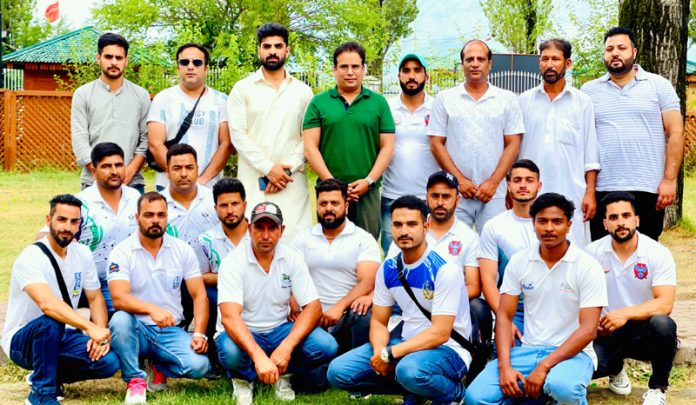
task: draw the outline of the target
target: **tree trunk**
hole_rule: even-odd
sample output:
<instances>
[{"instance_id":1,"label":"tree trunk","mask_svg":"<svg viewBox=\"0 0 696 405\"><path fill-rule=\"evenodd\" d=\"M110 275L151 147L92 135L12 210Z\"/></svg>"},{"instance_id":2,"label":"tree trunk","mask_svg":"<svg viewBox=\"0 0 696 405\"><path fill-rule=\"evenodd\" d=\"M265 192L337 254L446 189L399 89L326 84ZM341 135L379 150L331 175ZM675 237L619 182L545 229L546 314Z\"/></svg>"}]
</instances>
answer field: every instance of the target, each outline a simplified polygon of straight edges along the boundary
<instances>
[{"instance_id":1,"label":"tree trunk","mask_svg":"<svg viewBox=\"0 0 696 405\"><path fill-rule=\"evenodd\" d=\"M671 81L681 101L682 118L684 117L686 97L686 59L688 34L689 0L621 0L619 6L619 26L628 28L635 32L638 50L637 61L645 70L659 74ZM677 192L674 204L666 209L665 222L666 227L673 227L682 216L684 180L683 165L677 180Z\"/></svg>"}]
</instances>

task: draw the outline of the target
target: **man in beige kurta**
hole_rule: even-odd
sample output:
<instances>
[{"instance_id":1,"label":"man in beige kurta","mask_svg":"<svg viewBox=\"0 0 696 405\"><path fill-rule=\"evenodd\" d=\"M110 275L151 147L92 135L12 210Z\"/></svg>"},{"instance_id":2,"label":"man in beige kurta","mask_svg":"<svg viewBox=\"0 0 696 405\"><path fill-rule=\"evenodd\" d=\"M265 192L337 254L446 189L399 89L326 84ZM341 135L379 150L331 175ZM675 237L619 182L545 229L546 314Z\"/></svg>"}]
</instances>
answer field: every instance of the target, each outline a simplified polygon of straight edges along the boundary
<instances>
[{"instance_id":1,"label":"man in beige kurta","mask_svg":"<svg viewBox=\"0 0 696 405\"><path fill-rule=\"evenodd\" d=\"M238 178L244 185L247 195L248 207L253 207L261 201L270 201L276 203L284 214L286 228L283 237L290 241L297 232L311 227L310 207L307 178L305 173L303 141L301 135L303 118L307 106L313 96L311 88L293 77L285 70L284 65L289 53L288 42L288 31L280 25L272 23L261 26L257 31L258 51L261 68L235 84L228 99L227 109L232 142L239 154L238 167Z\"/></svg>"}]
</instances>

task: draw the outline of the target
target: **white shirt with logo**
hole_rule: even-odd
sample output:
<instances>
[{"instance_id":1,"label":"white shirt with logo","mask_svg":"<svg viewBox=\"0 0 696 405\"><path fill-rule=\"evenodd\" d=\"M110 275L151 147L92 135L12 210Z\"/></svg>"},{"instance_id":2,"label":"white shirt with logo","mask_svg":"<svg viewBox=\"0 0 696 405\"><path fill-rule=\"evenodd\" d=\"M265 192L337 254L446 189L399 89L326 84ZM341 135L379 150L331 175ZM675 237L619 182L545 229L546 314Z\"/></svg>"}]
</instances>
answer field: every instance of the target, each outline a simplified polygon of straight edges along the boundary
<instances>
[{"instance_id":1,"label":"white shirt with logo","mask_svg":"<svg viewBox=\"0 0 696 405\"><path fill-rule=\"evenodd\" d=\"M493 260L499 262L507 262L513 254L538 242L533 225L532 218L525 218L519 217L511 210L507 210L497 215L485 224L481 233L479 258Z\"/></svg>"},{"instance_id":2,"label":"white shirt with logo","mask_svg":"<svg viewBox=\"0 0 696 405\"><path fill-rule=\"evenodd\" d=\"M2 348L9 357L11 342L14 334L27 324L45 314L24 289L28 286L34 284L47 284L51 292L62 301L63 299L54 269L49 259L40 248L32 244L26 247L15 260L10 278L9 299L7 309L7 315L2 335ZM38 241L47 246L57 263L67 289L73 308L76 308L83 290L98 290L100 285L92 255L86 246L75 243L68 244L66 257L62 258L52 250L47 237Z\"/></svg>"},{"instance_id":3,"label":"white shirt with logo","mask_svg":"<svg viewBox=\"0 0 696 405\"><path fill-rule=\"evenodd\" d=\"M155 258L141 245L138 231L116 246L109 257L108 276L108 283L117 280L129 281L131 288L131 295L137 299L154 304L170 312L178 323L183 320L183 309L181 303L181 282L201 276L196 256L192 248L185 242L166 234L163 236L162 245ZM148 325L156 324L148 314L135 314L136 319Z\"/></svg>"},{"instance_id":4,"label":"white shirt with logo","mask_svg":"<svg viewBox=\"0 0 696 405\"><path fill-rule=\"evenodd\" d=\"M297 235L292 241L291 246L302 254L307 265L313 281L320 295L320 299L324 311L329 309L345 296L357 283L357 266L359 262L381 262L381 254L376 240L368 233L346 218L345 226L339 235L330 243L324 235L321 224L316 224L311 228Z\"/></svg>"},{"instance_id":5,"label":"white shirt with logo","mask_svg":"<svg viewBox=\"0 0 696 405\"><path fill-rule=\"evenodd\" d=\"M540 256L538 243L513 255L508 264L500 290L501 294L518 296L524 292L524 334L521 341L524 346L545 347L559 347L579 328L579 313L582 308L603 307L607 305L607 295L605 278L600 264L591 256L573 244L570 245L565 255L549 269ZM596 369L597 359L591 341L583 350L592 360Z\"/></svg>"},{"instance_id":6,"label":"white shirt with logo","mask_svg":"<svg viewBox=\"0 0 696 405\"><path fill-rule=\"evenodd\" d=\"M196 253L198 257L201 270L202 273L218 273L219 266L222 260L244 242L249 239L249 233L245 232L237 245L233 244L224 232L222 224L219 224L200 234L198 238L198 245L196 248Z\"/></svg>"},{"instance_id":7,"label":"white shirt with logo","mask_svg":"<svg viewBox=\"0 0 696 405\"><path fill-rule=\"evenodd\" d=\"M289 301L292 293L301 307L319 299L319 295L309 273L308 269L300 253L280 243L276 246L274 256L268 273L260 266L253 252L251 243L248 239L223 260L220 266L218 284L218 305L228 302L236 303L242 306L242 319L251 332L267 332L286 322L290 311ZM221 321L222 317L218 308L217 335L225 330Z\"/></svg>"},{"instance_id":8,"label":"white shirt with logo","mask_svg":"<svg viewBox=\"0 0 696 405\"><path fill-rule=\"evenodd\" d=\"M189 206L188 209L173 199L171 195L170 186L167 187L160 193L166 198L168 207L167 229L167 233L173 236L185 241L194 248L199 248L199 235L210 228L220 224L219 218L215 209L215 203L213 197L212 190L197 183L197 192L196 196Z\"/></svg>"},{"instance_id":9,"label":"white shirt with logo","mask_svg":"<svg viewBox=\"0 0 696 405\"><path fill-rule=\"evenodd\" d=\"M637 249L625 263L621 262L612 247L612 237L608 235L588 245L586 251L600 262L605 273L609 301L607 309L609 311L639 305L654 298L652 288L658 286L676 286L676 266L669 249L647 236L637 232L638 240Z\"/></svg>"}]
</instances>

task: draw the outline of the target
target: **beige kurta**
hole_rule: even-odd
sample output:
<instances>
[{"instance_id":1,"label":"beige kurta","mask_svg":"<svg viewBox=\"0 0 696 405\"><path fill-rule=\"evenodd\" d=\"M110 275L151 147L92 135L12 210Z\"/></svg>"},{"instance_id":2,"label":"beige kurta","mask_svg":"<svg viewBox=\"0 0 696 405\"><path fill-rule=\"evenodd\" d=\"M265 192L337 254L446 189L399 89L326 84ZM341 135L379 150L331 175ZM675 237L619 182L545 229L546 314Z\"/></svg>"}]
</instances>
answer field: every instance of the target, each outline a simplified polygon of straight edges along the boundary
<instances>
[{"instance_id":1,"label":"beige kurta","mask_svg":"<svg viewBox=\"0 0 696 405\"><path fill-rule=\"evenodd\" d=\"M302 136L302 124L306 108L313 96L311 88L288 74L278 90L263 78L262 68L236 83L229 96L227 104L228 119L232 142L239 155L238 164L238 178L243 183L247 196L247 217L255 205L263 201L272 201L280 207L283 214L285 227L284 240L291 240L296 233L311 226L310 204L307 179L305 171L305 160ZM260 190L258 179L266 175L275 163L292 165L293 181L280 193L266 193Z\"/></svg>"}]
</instances>

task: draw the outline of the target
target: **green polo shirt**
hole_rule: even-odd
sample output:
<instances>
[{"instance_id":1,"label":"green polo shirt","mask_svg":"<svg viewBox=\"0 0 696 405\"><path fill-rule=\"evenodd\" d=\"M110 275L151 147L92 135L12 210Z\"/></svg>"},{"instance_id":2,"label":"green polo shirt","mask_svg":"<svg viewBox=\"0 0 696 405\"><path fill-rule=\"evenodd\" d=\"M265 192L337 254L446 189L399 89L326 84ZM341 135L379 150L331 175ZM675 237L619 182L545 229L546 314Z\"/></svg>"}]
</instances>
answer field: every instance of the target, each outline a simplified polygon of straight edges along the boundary
<instances>
[{"instance_id":1,"label":"green polo shirt","mask_svg":"<svg viewBox=\"0 0 696 405\"><path fill-rule=\"evenodd\" d=\"M321 127L321 135L319 149L328 168L334 177L349 182L364 178L368 175L376 160L380 149L380 133L395 133L395 124L388 104L384 97L362 86L362 92L349 105L339 94L336 87L315 96L310 103L306 112L303 125L304 129Z\"/></svg>"}]
</instances>

